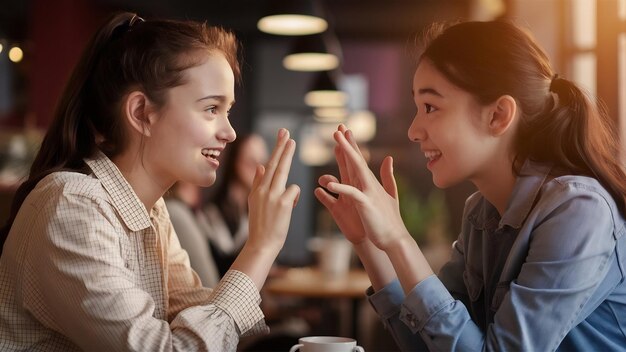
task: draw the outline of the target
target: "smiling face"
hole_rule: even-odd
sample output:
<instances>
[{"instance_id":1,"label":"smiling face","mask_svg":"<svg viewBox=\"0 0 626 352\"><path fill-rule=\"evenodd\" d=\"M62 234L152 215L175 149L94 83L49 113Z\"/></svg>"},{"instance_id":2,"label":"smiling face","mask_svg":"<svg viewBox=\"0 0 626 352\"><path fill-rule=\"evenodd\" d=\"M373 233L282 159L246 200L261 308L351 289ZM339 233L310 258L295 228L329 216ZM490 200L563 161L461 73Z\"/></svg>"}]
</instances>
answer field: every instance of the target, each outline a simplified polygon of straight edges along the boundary
<instances>
[{"instance_id":1,"label":"smiling face","mask_svg":"<svg viewBox=\"0 0 626 352\"><path fill-rule=\"evenodd\" d=\"M234 102L234 77L232 69L223 55L217 52L197 54L208 56L201 64L185 70L185 83L168 90L166 104L156 114L155 122L150 126L150 137L144 139L143 160L151 164L151 175L158 175L161 179L158 183L171 184L180 180L202 186L209 186L215 182L216 171L219 166L219 157L226 144L233 141L236 135L228 119L229 111Z\"/></svg>"},{"instance_id":2,"label":"smiling face","mask_svg":"<svg viewBox=\"0 0 626 352\"><path fill-rule=\"evenodd\" d=\"M480 105L472 95L454 85L443 76L428 59L423 59L416 70L413 81L414 100L417 111L408 132L409 139L419 142L427 160L427 167L432 172L434 185L441 188L449 187L467 179L476 184L483 178L490 168L490 163L501 144L498 139L488 132L490 107Z\"/></svg>"}]
</instances>

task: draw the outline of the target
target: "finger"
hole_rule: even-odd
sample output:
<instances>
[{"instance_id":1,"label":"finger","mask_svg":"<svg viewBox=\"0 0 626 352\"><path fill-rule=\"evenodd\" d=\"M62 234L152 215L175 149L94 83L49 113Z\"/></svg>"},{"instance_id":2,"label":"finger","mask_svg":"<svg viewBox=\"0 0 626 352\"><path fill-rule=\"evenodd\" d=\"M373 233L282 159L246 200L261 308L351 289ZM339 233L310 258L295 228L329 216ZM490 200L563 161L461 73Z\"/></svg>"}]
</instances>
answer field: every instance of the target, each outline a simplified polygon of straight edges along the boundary
<instances>
[{"instance_id":1,"label":"finger","mask_svg":"<svg viewBox=\"0 0 626 352\"><path fill-rule=\"evenodd\" d=\"M335 146L334 151L339 171L340 179L342 183L346 183L350 184L349 174L348 173L344 154L342 152L340 147L339 146Z\"/></svg>"},{"instance_id":2,"label":"finger","mask_svg":"<svg viewBox=\"0 0 626 352\"><path fill-rule=\"evenodd\" d=\"M287 188L284 193L283 196L284 197L293 204L292 207L295 207L299 199L300 193L300 187L297 185L293 184L288 187Z\"/></svg>"},{"instance_id":3,"label":"finger","mask_svg":"<svg viewBox=\"0 0 626 352\"><path fill-rule=\"evenodd\" d=\"M358 150L346 139L345 135L339 132L335 132L334 137L337 143L341 148L341 149L344 154L349 174L353 181L355 181L354 177L361 176L359 179L363 180L362 178L371 173L364 158ZM346 133L349 134L350 130ZM353 167L352 171L350 168Z\"/></svg>"},{"instance_id":4,"label":"finger","mask_svg":"<svg viewBox=\"0 0 626 352\"><path fill-rule=\"evenodd\" d=\"M283 152L280 158L271 184L271 188L280 190L280 191L284 190L287 181L293 158L296 144L294 140L289 139L286 144L284 148Z\"/></svg>"},{"instance_id":5,"label":"finger","mask_svg":"<svg viewBox=\"0 0 626 352\"><path fill-rule=\"evenodd\" d=\"M331 175L323 175L319 177L318 180L319 185L325 188L328 183L331 182L339 182L339 181L335 176Z\"/></svg>"},{"instance_id":6,"label":"finger","mask_svg":"<svg viewBox=\"0 0 626 352\"><path fill-rule=\"evenodd\" d=\"M339 155L338 160L341 160L341 163L337 165L340 165L340 175L343 168L343 175L341 178L341 183L345 184L349 184L360 188L360 184L358 176L356 169L352 163L347 160L345 153L340 145L336 145L336 154ZM346 137L347 130L344 125L340 125L339 130L342 136Z\"/></svg>"},{"instance_id":7,"label":"finger","mask_svg":"<svg viewBox=\"0 0 626 352\"><path fill-rule=\"evenodd\" d=\"M381 180L383 187L387 193L393 197L393 198L398 199L397 185L395 179L393 172L393 158L387 155L381 164L380 173Z\"/></svg>"},{"instance_id":8,"label":"finger","mask_svg":"<svg viewBox=\"0 0 626 352\"><path fill-rule=\"evenodd\" d=\"M269 185L273 178L276 168L283 153L286 144L289 139L289 131L283 128L281 128L278 133L276 145L268 162L265 168L265 176L262 181L261 184Z\"/></svg>"},{"instance_id":9,"label":"finger","mask_svg":"<svg viewBox=\"0 0 626 352\"><path fill-rule=\"evenodd\" d=\"M256 189L261 181L265 172L265 169L263 165L257 165L255 172L255 176L254 176L252 185L252 189Z\"/></svg>"},{"instance_id":10,"label":"finger","mask_svg":"<svg viewBox=\"0 0 626 352\"><path fill-rule=\"evenodd\" d=\"M343 134L346 138L346 139L354 149L355 150L362 156L363 154L356 141L356 138L354 138L354 135L351 130L350 130L345 126L343 124L340 126L340 130L344 133Z\"/></svg>"},{"instance_id":11,"label":"finger","mask_svg":"<svg viewBox=\"0 0 626 352\"><path fill-rule=\"evenodd\" d=\"M355 202L355 203L364 204L367 202L367 196L358 189L350 185L346 185L344 184L331 182L327 186L328 190L332 192L337 194L342 195Z\"/></svg>"},{"instance_id":12,"label":"finger","mask_svg":"<svg viewBox=\"0 0 626 352\"><path fill-rule=\"evenodd\" d=\"M317 187L314 191L314 194L319 201L329 210L331 210L334 205L337 201L337 199L328 193L325 189L321 187Z\"/></svg>"}]
</instances>

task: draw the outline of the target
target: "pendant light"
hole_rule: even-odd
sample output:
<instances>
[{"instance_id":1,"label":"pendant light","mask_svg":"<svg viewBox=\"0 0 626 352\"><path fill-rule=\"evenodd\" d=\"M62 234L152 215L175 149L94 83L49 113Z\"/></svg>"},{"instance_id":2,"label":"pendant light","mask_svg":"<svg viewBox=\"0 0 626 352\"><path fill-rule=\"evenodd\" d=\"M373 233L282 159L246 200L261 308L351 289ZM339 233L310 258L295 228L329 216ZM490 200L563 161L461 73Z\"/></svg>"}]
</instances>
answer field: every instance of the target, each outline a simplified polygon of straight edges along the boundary
<instances>
[{"instance_id":1,"label":"pendant light","mask_svg":"<svg viewBox=\"0 0 626 352\"><path fill-rule=\"evenodd\" d=\"M316 108L327 107L345 107L348 101L348 94L338 89L333 72L329 71L323 71L318 73L314 81L312 88L305 96L305 103L309 106Z\"/></svg>"},{"instance_id":2,"label":"pendant light","mask_svg":"<svg viewBox=\"0 0 626 352\"><path fill-rule=\"evenodd\" d=\"M321 8L317 0L276 0L271 3L268 15L261 18L257 24L258 29L268 34L295 36L315 34L324 32L328 27L328 23L323 17Z\"/></svg>"}]
</instances>

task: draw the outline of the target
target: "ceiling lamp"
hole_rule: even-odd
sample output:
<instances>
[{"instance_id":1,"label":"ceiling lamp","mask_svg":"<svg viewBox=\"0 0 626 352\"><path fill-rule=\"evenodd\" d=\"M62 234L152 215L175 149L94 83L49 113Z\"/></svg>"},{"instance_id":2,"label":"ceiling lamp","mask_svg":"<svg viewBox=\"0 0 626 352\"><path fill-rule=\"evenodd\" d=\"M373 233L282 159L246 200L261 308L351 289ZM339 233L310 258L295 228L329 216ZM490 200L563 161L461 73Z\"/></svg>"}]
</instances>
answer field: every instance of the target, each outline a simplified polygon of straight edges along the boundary
<instances>
[{"instance_id":1,"label":"ceiling lamp","mask_svg":"<svg viewBox=\"0 0 626 352\"><path fill-rule=\"evenodd\" d=\"M315 34L317 35L300 36L296 38L292 48L287 56L283 60L284 67L290 70L297 71L325 71L332 70L338 67L340 62L339 55L339 44L328 35Z\"/></svg>"},{"instance_id":2,"label":"ceiling lamp","mask_svg":"<svg viewBox=\"0 0 626 352\"><path fill-rule=\"evenodd\" d=\"M344 107L320 107L314 109L314 119L319 122L331 122L335 123L344 122L349 114L348 110Z\"/></svg>"},{"instance_id":3,"label":"ceiling lamp","mask_svg":"<svg viewBox=\"0 0 626 352\"><path fill-rule=\"evenodd\" d=\"M284 0L282 1L275 1L271 8L270 14L260 19L257 24L258 29L269 34L297 36L314 34L324 32L328 27L327 21L323 18L321 9L317 1L313 0Z\"/></svg>"},{"instance_id":4,"label":"ceiling lamp","mask_svg":"<svg viewBox=\"0 0 626 352\"><path fill-rule=\"evenodd\" d=\"M317 108L325 107L345 107L348 101L348 96L345 92L338 90L337 86L333 78L330 71L324 71L319 73L318 73L313 85L312 90L305 94L305 103L309 106Z\"/></svg>"}]
</instances>

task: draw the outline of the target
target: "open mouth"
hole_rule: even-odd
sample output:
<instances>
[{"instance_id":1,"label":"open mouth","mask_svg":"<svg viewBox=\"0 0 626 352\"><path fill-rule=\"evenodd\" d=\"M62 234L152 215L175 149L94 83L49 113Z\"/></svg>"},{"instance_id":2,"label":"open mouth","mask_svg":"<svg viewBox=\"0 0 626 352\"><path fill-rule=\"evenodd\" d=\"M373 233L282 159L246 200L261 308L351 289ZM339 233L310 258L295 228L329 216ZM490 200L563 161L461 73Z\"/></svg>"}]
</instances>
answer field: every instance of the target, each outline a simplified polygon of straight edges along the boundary
<instances>
[{"instance_id":1,"label":"open mouth","mask_svg":"<svg viewBox=\"0 0 626 352\"><path fill-rule=\"evenodd\" d=\"M429 163L430 162L437 160L441 157L442 153L439 151L425 151L424 154Z\"/></svg>"},{"instance_id":2,"label":"open mouth","mask_svg":"<svg viewBox=\"0 0 626 352\"><path fill-rule=\"evenodd\" d=\"M213 149L203 148L201 152L202 154L205 158L209 158L215 160L217 160L220 154L220 151L218 150Z\"/></svg>"}]
</instances>

